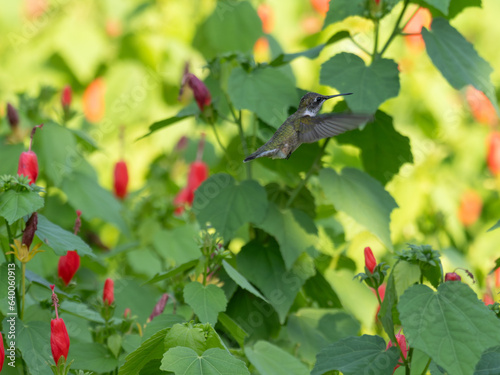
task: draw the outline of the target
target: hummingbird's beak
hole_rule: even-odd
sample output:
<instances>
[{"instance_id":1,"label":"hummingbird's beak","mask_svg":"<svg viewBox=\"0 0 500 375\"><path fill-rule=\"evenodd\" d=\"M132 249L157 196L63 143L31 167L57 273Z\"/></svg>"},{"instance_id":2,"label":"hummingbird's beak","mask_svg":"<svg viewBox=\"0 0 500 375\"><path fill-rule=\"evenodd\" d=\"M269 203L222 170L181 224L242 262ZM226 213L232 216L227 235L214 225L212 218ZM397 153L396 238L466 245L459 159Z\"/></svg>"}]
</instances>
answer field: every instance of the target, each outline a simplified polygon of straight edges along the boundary
<instances>
[{"instance_id":1,"label":"hummingbird's beak","mask_svg":"<svg viewBox=\"0 0 500 375\"><path fill-rule=\"evenodd\" d=\"M341 93L343 94L338 94L329 96L325 96L325 100L340 96L345 96L353 94L354 93Z\"/></svg>"}]
</instances>

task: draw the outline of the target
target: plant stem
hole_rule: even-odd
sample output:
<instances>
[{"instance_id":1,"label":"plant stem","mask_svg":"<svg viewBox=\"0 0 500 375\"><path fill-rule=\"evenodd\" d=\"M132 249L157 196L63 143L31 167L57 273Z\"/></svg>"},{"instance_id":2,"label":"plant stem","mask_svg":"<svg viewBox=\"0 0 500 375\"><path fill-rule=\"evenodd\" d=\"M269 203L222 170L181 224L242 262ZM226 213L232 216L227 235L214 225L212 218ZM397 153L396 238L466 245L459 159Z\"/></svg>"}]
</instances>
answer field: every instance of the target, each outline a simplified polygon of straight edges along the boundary
<instances>
[{"instance_id":1,"label":"plant stem","mask_svg":"<svg viewBox=\"0 0 500 375\"><path fill-rule=\"evenodd\" d=\"M212 125L215 137L217 142L219 146L223 151L227 159L230 160L230 157L226 148L222 143L221 141L217 130L215 124L212 123L211 125Z\"/></svg>"},{"instance_id":2,"label":"plant stem","mask_svg":"<svg viewBox=\"0 0 500 375\"><path fill-rule=\"evenodd\" d=\"M381 57L395 37L401 32L400 25L402 19L407 8L409 4L409 0L404 0L404 3L403 8L398 18L394 28L391 34L380 52L381 53L377 53L377 56Z\"/></svg>"},{"instance_id":3,"label":"plant stem","mask_svg":"<svg viewBox=\"0 0 500 375\"><path fill-rule=\"evenodd\" d=\"M10 245L13 244L13 238L10 226L7 220L8 219L4 219L7 230L8 238L8 242L7 251L5 252L9 252L10 250ZM14 262L15 258L14 259L15 255L13 254L11 254L9 258L10 258L10 262ZM8 261L7 255L5 255L5 256Z\"/></svg>"},{"instance_id":4,"label":"plant stem","mask_svg":"<svg viewBox=\"0 0 500 375\"><path fill-rule=\"evenodd\" d=\"M243 130L242 121L242 113L241 109L239 112L239 116L237 116L233 107L232 104L228 104L235 123L238 127L239 132L242 145L245 155L248 155L248 148L246 142L246 141ZM252 164L248 163L246 165L246 169L247 179L252 179L251 165ZM230 103L229 98L228 99L228 103Z\"/></svg>"},{"instance_id":5,"label":"plant stem","mask_svg":"<svg viewBox=\"0 0 500 375\"><path fill-rule=\"evenodd\" d=\"M432 359L430 357L422 373L421 374L421 375L425 375L426 374L429 367Z\"/></svg>"},{"instance_id":6,"label":"plant stem","mask_svg":"<svg viewBox=\"0 0 500 375\"><path fill-rule=\"evenodd\" d=\"M374 20L375 25L374 30L374 49L372 55L372 62L377 56L378 47L379 37L379 30L380 22L378 18Z\"/></svg>"},{"instance_id":7,"label":"plant stem","mask_svg":"<svg viewBox=\"0 0 500 375\"><path fill-rule=\"evenodd\" d=\"M379 304L380 307L382 304L382 300L379 293L378 288L375 289L376 294Z\"/></svg>"},{"instance_id":8,"label":"plant stem","mask_svg":"<svg viewBox=\"0 0 500 375\"><path fill-rule=\"evenodd\" d=\"M285 206L285 208L289 208L297 196L310 178L317 167L317 165L320 161L326 147L330 139L331 138L327 138L324 143L321 149L306 175L304 178L291 193L290 197Z\"/></svg>"},{"instance_id":9,"label":"plant stem","mask_svg":"<svg viewBox=\"0 0 500 375\"><path fill-rule=\"evenodd\" d=\"M20 319L23 320L25 307L25 277L26 263L22 262L21 264L22 272L22 281L21 279L22 285L22 297L21 295L22 302L22 306L21 310Z\"/></svg>"},{"instance_id":10,"label":"plant stem","mask_svg":"<svg viewBox=\"0 0 500 375\"><path fill-rule=\"evenodd\" d=\"M362 46L357 42L355 40L350 34L349 37L349 38L353 44L357 47L362 51L368 55L372 56L371 55L370 52Z\"/></svg>"}]
</instances>

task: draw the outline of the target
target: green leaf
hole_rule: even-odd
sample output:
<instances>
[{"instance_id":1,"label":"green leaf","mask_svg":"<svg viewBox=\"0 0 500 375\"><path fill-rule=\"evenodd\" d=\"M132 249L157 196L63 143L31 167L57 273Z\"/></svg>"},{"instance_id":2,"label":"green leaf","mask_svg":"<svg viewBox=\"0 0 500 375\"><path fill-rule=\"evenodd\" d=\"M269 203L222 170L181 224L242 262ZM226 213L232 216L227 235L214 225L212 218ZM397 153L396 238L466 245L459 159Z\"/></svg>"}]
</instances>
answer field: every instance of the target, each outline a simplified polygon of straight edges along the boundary
<instances>
[{"instance_id":1,"label":"green leaf","mask_svg":"<svg viewBox=\"0 0 500 375\"><path fill-rule=\"evenodd\" d=\"M185 322L185 318L178 314L169 314L165 312L155 317L152 321L147 323L145 328L143 332L142 339L141 341L143 342L150 338L154 334L159 331L167 327L171 327L176 324L180 324Z\"/></svg>"},{"instance_id":2,"label":"green leaf","mask_svg":"<svg viewBox=\"0 0 500 375\"><path fill-rule=\"evenodd\" d=\"M486 350L482 353L481 357L475 368L474 375L495 375L500 373L500 346L496 346Z\"/></svg>"},{"instance_id":3,"label":"green leaf","mask_svg":"<svg viewBox=\"0 0 500 375\"><path fill-rule=\"evenodd\" d=\"M497 222L497 223L490 228L489 227L488 232L494 230L498 228L500 228L500 220L498 221Z\"/></svg>"},{"instance_id":4,"label":"green leaf","mask_svg":"<svg viewBox=\"0 0 500 375\"><path fill-rule=\"evenodd\" d=\"M205 226L208 222L219 232L226 241L232 239L236 231L245 223L250 222L257 224L263 220L266 213L268 203L265 189L254 180L246 180L237 185L233 177L227 174L220 173L214 175L209 178L196 190L193 205L193 211L196 215L197 219L201 226Z\"/></svg>"},{"instance_id":5,"label":"green leaf","mask_svg":"<svg viewBox=\"0 0 500 375\"><path fill-rule=\"evenodd\" d=\"M35 233L42 242L54 250L55 254L60 256L65 255L68 250L76 250L80 256L89 255L87 256L95 257L90 247L78 236L62 228L48 220L45 216L38 214L38 222L37 229Z\"/></svg>"},{"instance_id":6,"label":"green leaf","mask_svg":"<svg viewBox=\"0 0 500 375\"><path fill-rule=\"evenodd\" d=\"M328 371L336 370L340 371L345 375L374 374L381 375L392 375L399 358L399 352L396 347L392 347L387 350L385 340L378 336L374 336L364 335L359 337L348 337L330 345L322 350L317 356L317 361L311 375L321 375Z\"/></svg>"},{"instance_id":7,"label":"green leaf","mask_svg":"<svg viewBox=\"0 0 500 375\"><path fill-rule=\"evenodd\" d=\"M9 174L14 176L17 172L18 166L18 162L21 154L24 150L23 144L5 144L4 139L0 138L0 145L1 143L0 152L0 160L2 160L2 163L0 163L0 175Z\"/></svg>"},{"instance_id":8,"label":"green leaf","mask_svg":"<svg viewBox=\"0 0 500 375\"><path fill-rule=\"evenodd\" d=\"M85 304L73 301L65 300L60 305L60 310L81 318L87 320L101 324L105 324L105 321L98 312L92 309Z\"/></svg>"},{"instance_id":9,"label":"green leaf","mask_svg":"<svg viewBox=\"0 0 500 375\"><path fill-rule=\"evenodd\" d=\"M10 225L17 220L36 211L44 206L44 199L37 193L33 191L19 191L9 190L0 194L0 216L4 217Z\"/></svg>"},{"instance_id":10,"label":"green leaf","mask_svg":"<svg viewBox=\"0 0 500 375\"><path fill-rule=\"evenodd\" d=\"M78 172L64 177L62 184L62 189L67 196L70 204L74 209L78 209L82 211L82 217L88 220L98 218L114 224L122 231L127 232L128 230L123 218L121 205L111 193L103 188L98 183L82 173Z\"/></svg>"},{"instance_id":11,"label":"green leaf","mask_svg":"<svg viewBox=\"0 0 500 375\"><path fill-rule=\"evenodd\" d=\"M111 334L107 339L107 346L116 358L118 358L122 345L122 336L118 334Z\"/></svg>"},{"instance_id":12,"label":"green leaf","mask_svg":"<svg viewBox=\"0 0 500 375\"><path fill-rule=\"evenodd\" d=\"M303 308L288 317L287 326L287 331L291 340L299 345L298 354L308 362L313 364L317 353L322 349L328 345L346 337L358 335L360 328L359 322L346 312L338 310L330 309Z\"/></svg>"},{"instance_id":13,"label":"green leaf","mask_svg":"<svg viewBox=\"0 0 500 375\"><path fill-rule=\"evenodd\" d=\"M254 8L246 1L238 1L222 0L217 2L214 11L202 24L197 27L193 42L193 46L201 52L207 60L211 59L222 53L238 51L243 52L250 52L256 41L262 34L262 24Z\"/></svg>"},{"instance_id":14,"label":"green leaf","mask_svg":"<svg viewBox=\"0 0 500 375\"><path fill-rule=\"evenodd\" d=\"M199 109L196 103L194 102L184 108L174 116L166 119L160 120L155 122L149 126L149 132L137 139L138 140L142 139L152 134L157 131L190 117L196 115L200 113Z\"/></svg>"},{"instance_id":15,"label":"green leaf","mask_svg":"<svg viewBox=\"0 0 500 375\"><path fill-rule=\"evenodd\" d=\"M455 89L461 89L469 85L473 86L484 93L490 100L500 116L500 111L497 101L493 84L491 83L490 76L493 70L489 63L479 56L471 43L467 41L464 37L443 18L435 18L432 23L430 31L424 28L422 30L422 35L426 45L427 52L435 66L439 69L442 74Z\"/></svg>"},{"instance_id":16,"label":"green leaf","mask_svg":"<svg viewBox=\"0 0 500 375\"><path fill-rule=\"evenodd\" d=\"M198 325L193 325L191 322L186 324L176 324L172 326L172 327L165 337L164 343L165 349L169 349L174 347L181 346L188 347L196 351L196 353L200 355L206 350L207 350L205 333L202 328Z\"/></svg>"},{"instance_id":17,"label":"green leaf","mask_svg":"<svg viewBox=\"0 0 500 375\"><path fill-rule=\"evenodd\" d=\"M141 344L139 348L132 352L126 357L125 362L119 369L118 375L137 375L144 366L153 359L161 359L164 352L163 342L167 333L171 328L166 328L157 332L152 336Z\"/></svg>"},{"instance_id":18,"label":"green leaf","mask_svg":"<svg viewBox=\"0 0 500 375\"><path fill-rule=\"evenodd\" d=\"M362 113L375 113L379 106L388 99L397 96L400 88L399 75L397 64L393 60L378 58L367 67L361 58L353 54L347 53L341 53L334 56L329 60L322 64L320 75L320 81L321 83L335 88L344 93L352 91L353 95L345 96L345 100L352 111Z\"/></svg>"},{"instance_id":19,"label":"green leaf","mask_svg":"<svg viewBox=\"0 0 500 375\"><path fill-rule=\"evenodd\" d=\"M394 129L392 117L381 111L377 111L375 115L375 120L362 130L355 130L340 135L335 138L340 144L351 144L361 149L361 158L363 165L365 171L385 185L397 173L403 164L413 162L413 157L411 151L410 141L408 137L402 135Z\"/></svg>"},{"instance_id":20,"label":"green leaf","mask_svg":"<svg viewBox=\"0 0 500 375\"><path fill-rule=\"evenodd\" d=\"M445 15L448 15L448 11L450 3L451 0L423 0L423 2L433 7L434 7L440 11Z\"/></svg>"},{"instance_id":21,"label":"green leaf","mask_svg":"<svg viewBox=\"0 0 500 375\"><path fill-rule=\"evenodd\" d=\"M55 364L51 354L49 341L50 339L50 326L49 322L33 321L25 323L16 318L16 347L21 351L23 358L26 362L27 366L32 374L43 375L53 374L48 364ZM3 322L3 326L6 333L6 328L10 326L6 318Z\"/></svg>"},{"instance_id":22,"label":"green leaf","mask_svg":"<svg viewBox=\"0 0 500 375\"><path fill-rule=\"evenodd\" d=\"M55 123L50 121L44 123L43 129L37 133L33 148L37 155L40 163L40 168L42 172L46 174L52 184L56 186L60 186L64 176L72 173L74 167L82 161L81 151L77 151L75 136L71 131Z\"/></svg>"},{"instance_id":23,"label":"green leaf","mask_svg":"<svg viewBox=\"0 0 500 375\"><path fill-rule=\"evenodd\" d=\"M328 12L327 12L323 28L333 23L342 21L348 17L353 16L364 16L367 11L365 7L365 0L331 0Z\"/></svg>"},{"instance_id":24,"label":"green leaf","mask_svg":"<svg viewBox=\"0 0 500 375\"><path fill-rule=\"evenodd\" d=\"M254 287L250 284L246 278L242 275L225 260L223 260L222 264L225 270L231 279L237 283L240 287L246 290L267 302L268 302L266 298Z\"/></svg>"},{"instance_id":25,"label":"green leaf","mask_svg":"<svg viewBox=\"0 0 500 375\"><path fill-rule=\"evenodd\" d=\"M456 17L461 11L467 7L481 7L481 0L451 0L451 2L449 8L449 13L448 15L450 19Z\"/></svg>"},{"instance_id":26,"label":"green leaf","mask_svg":"<svg viewBox=\"0 0 500 375\"><path fill-rule=\"evenodd\" d=\"M342 303L341 303L337 294L332 287L325 278L321 272L316 272L316 274L312 277L307 280L303 287L304 291L309 298L313 300L317 303L319 307L326 308L342 308Z\"/></svg>"},{"instance_id":27,"label":"green leaf","mask_svg":"<svg viewBox=\"0 0 500 375\"><path fill-rule=\"evenodd\" d=\"M305 365L293 356L282 349L265 341L259 341L252 347L245 347L245 354L250 362L258 371L262 375L309 375L309 370Z\"/></svg>"},{"instance_id":28,"label":"green leaf","mask_svg":"<svg viewBox=\"0 0 500 375\"><path fill-rule=\"evenodd\" d=\"M181 347L176 347L168 350L163 357L160 369L166 371L171 371L178 375L251 375L243 362L233 356L226 350L215 348L209 349L199 356L192 348Z\"/></svg>"},{"instance_id":29,"label":"green leaf","mask_svg":"<svg viewBox=\"0 0 500 375\"><path fill-rule=\"evenodd\" d=\"M421 350L431 357L438 365L444 368L450 373L456 375L471 374L485 349L500 344L500 322L492 311L486 307L468 285L460 282L445 282L435 291L424 285L415 285L408 289L400 298L398 306L400 317L409 346Z\"/></svg>"},{"instance_id":30,"label":"green leaf","mask_svg":"<svg viewBox=\"0 0 500 375\"><path fill-rule=\"evenodd\" d=\"M267 214L262 222L256 225L268 233L274 236L279 244L279 248L286 266L286 269L290 269L303 252L313 250L318 241L318 237L313 233L309 232L302 224L311 225L315 228L314 224L310 218L302 212L297 210L280 210L274 203L270 203Z\"/></svg>"},{"instance_id":31,"label":"green leaf","mask_svg":"<svg viewBox=\"0 0 500 375\"><path fill-rule=\"evenodd\" d=\"M278 250L278 246L274 241L270 241L266 244L262 244L256 241L254 241L245 245L238 254L236 258L239 271L249 280L261 290L278 314L282 324L286 319L287 314L294 301L297 294L305 281L315 273L314 265L310 257L305 254L296 263L290 270L287 270Z\"/></svg>"},{"instance_id":32,"label":"green leaf","mask_svg":"<svg viewBox=\"0 0 500 375\"><path fill-rule=\"evenodd\" d=\"M227 303L226 297L222 289L212 284L204 286L200 283L195 281L188 284L184 287L184 298L187 304L191 306L202 323L207 322L214 326L217 321L218 312L225 311Z\"/></svg>"},{"instance_id":33,"label":"green leaf","mask_svg":"<svg viewBox=\"0 0 500 375\"><path fill-rule=\"evenodd\" d=\"M395 267L394 265L393 271L396 290L398 296L401 296L405 290L414 284L419 282L421 275L420 267L416 264L412 264L408 262L404 261L399 261Z\"/></svg>"},{"instance_id":34,"label":"green leaf","mask_svg":"<svg viewBox=\"0 0 500 375\"><path fill-rule=\"evenodd\" d=\"M288 109L289 107L298 105L299 100L294 82L285 73L278 69L270 67L258 68L250 72L246 72L243 68L237 67L232 71L228 81L228 93L236 109L246 109L255 112L257 116L267 123L277 128L285 121L288 116Z\"/></svg>"},{"instance_id":35,"label":"green leaf","mask_svg":"<svg viewBox=\"0 0 500 375\"><path fill-rule=\"evenodd\" d=\"M92 371L98 373L109 372L118 367L118 361L108 349L107 347L99 343L92 343L72 342L68 354L68 359L75 359L70 368Z\"/></svg>"},{"instance_id":36,"label":"green leaf","mask_svg":"<svg viewBox=\"0 0 500 375\"><path fill-rule=\"evenodd\" d=\"M398 299L394 278L394 272L392 272L389 277L387 282L385 294L384 298L379 311L378 316L386 333L391 341L398 342L395 336L394 325L395 325L394 312ZM396 263L395 267L399 267L399 263ZM397 315L397 310L395 312Z\"/></svg>"},{"instance_id":37,"label":"green leaf","mask_svg":"<svg viewBox=\"0 0 500 375\"><path fill-rule=\"evenodd\" d=\"M152 278L143 284L151 284L171 278L176 275L180 273L190 269L194 267L198 264L199 260L195 259L182 264L168 271L157 274Z\"/></svg>"},{"instance_id":38,"label":"green leaf","mask_svg":"<svg viewBox=\"0 0 500 375\"><path fill-rule=\"evenodd\" d=\"M319 175L320 181L326 196L335 206L339 210L343 211L365 227L379 238L385 246L391 249L393 248L390 236L390 217L392 210L398 207L394 199L380 184L380 183L365 173L359 170L351 168L344 168L340 174L331 169L322 169Z\"/></svg>"},{"instance_id":39,"label":"green leaf","mask_svg":"<svg viewBox=\"0 0 500 375\"><path fill-rule=\"evenodd\" d=\"M248 333L234 320L230 316L225 313L221 312L218 317L219 321L222 325L227 331L235 340L242 349L244 345L245 338L248 337Z\"/></svg>"},{"instance_id":40,"label":"green leaf","mask_svg":"<svg viewBox=\"0 0 500 375\"><path fill-rule=\"evenodd\" d=\"M202 255L196 240L199 235L198 233L192 225L186 224L187 225L176 227L170 230L161 230L155 233L153 237L153 245L158 252L160 254L167 260L172 261L178 266L193 262L202 256Z\"/></svg>"}]
</instances>

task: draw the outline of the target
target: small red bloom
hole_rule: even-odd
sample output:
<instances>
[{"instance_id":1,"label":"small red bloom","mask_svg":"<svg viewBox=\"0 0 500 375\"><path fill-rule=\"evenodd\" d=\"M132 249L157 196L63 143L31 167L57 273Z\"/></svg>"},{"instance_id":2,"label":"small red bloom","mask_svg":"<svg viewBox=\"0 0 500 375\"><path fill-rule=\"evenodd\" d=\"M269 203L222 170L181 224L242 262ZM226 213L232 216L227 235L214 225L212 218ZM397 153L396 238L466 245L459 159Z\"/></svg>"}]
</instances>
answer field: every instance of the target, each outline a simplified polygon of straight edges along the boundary
<instances>
[{"instance_id":1,"label":"small red bloom","mask_svg":"<svg viewBox=\"0 0 500 375\"><path fill-rule=\"evenodd\" d=\"M63 88L61 95L61 103L63 108L66 109L70 107L72 100L72 91L71 86L67 85Z\"/></svg>"},{"instance_id":2,"label":"small red bloom","mask_svg":"<svg viewBox=\"0 0 500 375\"><path fill-rule=\"evenodd\" d=\"M492 174L496 176L496 175L500 174L500 132L495 131L490 134L488 138L487 155L487 164L489 169Z\"/></svg>"},{"instance_id":3,"label":"small red bloom","mask_svg":"<svg viewBox=\"0 0 500 375\"><path fill-rule=\"evenodd\" d=\"M114 173L114 192L116 197L123 199L126 197L129 178L127 165L125 161L121 160L115 164Z\"/></svg>"},{"instance_id":4,"label":"small red bloom","mask_svg":"<svg viewBox=\"0 0 500 375\"><path fill-rule=\"evenodd\" d=\"M207 106L211 105L211 95L208 89L204 83L197 77L193 74L189 72L189 66L186 62L186 64L181 84L181 88L180 90L179 97L182 95L185 85L189 86L193 92L194 97L201 112Z\"/></svg>"},{"instance_id":5,"label":"small red bloom","mask_svg":"<svg viewBox=\"0 0 500 375\"><path fill-rule=\"evenodd\" d=\"M400 347L404 357L406 359L408 354L409 348L407 344L405 336L399 333L395 335L399 347ZM386 350L396 344L393 344L390 340L387 346ZM395 366L394 370L395 370L400 366L399 364Z\"/></svg>"},{"instance_id":6,"label":"small red bloom","mask_svg":"<svg viewBox=\"0 0 500 375\"><path fill-rule=\"evenodd\" d=\"M491 296L490 293L485 293L483 296L483 301L486 306L494 304L495 302Z\"/></svg>"},{"instance_id":7,"label":"small red bloom","mask_svg":"<svg viewBox=\"0 0 500 375\"><path fill-rule=\"evenodd\" d=\"M274 28L274 11L272 7L270 5L266 4L262 4L258 6L257 11L258 15L260 18L262 22L262 26L263 32L267 34L271 33Z\"/></svg>"},{"instance_id":8,"label":"small red bloom","mask_svg":"<svg viewBox=\"0 0 500 375\"><path fill-rule=\"evenodd\" d=\"M58 300L57 296L54 292L54 285L51 285L52 293L52 301L53 299L56 315L56 319L51 319L51 332L50 343L52 353L56 366L62 355L66 361L68 353L70 344L69 336L63 319L58 317Z\"/></svg>"},{"instance_id":9,"label":"small red bloom","mask_svg":"<svg viewBox=\"0 0 500 375\"><path fill-rule=\"evenodd\" d=\"M466 99L471 110L473 116L476 121L480 123L492 126L496 125L498 122L498 117L495 109L493 105L486 95L481 91L470 85L466 88Z\"/></svg>"},{"instance_id":10,"label":"small red bloom","mask_svg":"<svg viewBox=\"0 0 500 375\"><path fill-rule=\"evenodd\" d=\"M175 214L179 215L183 213L184 211L185 205L191 206L193 202L194 198L194 192L188 187L185 188L180 190L179 192L174 199L173 203L176 208L175 210Z\"/></svg>"},{"instance_id":11,"label":"small red bloom","mask_svg":"<svg viewBox=\"0 0 500 375\"><path fill-rule=\"evenodd\" d=\"M100 121L103 117L105 112L105 86L103 78L97 78L91 82L84 92L83 97L83 110L84 114L88 121L95 123Z\"/></svg>"},{"instance_id":12,"label":"small red bloom","mask_svg":"<svg viewBox=\"0 0 500 375\"><path fill-rule=\"evenodd\" d=\"M461 281L461 278L457 273L453 272L448 272L450 273L446 273L445 278L445 282L450 281Z\"/></svg>"},{"instance_id":13,"label":"small red bloom","mask_svg":"<svg viewBox=\"0 0 500 375\"><path fill-rule=\"evenodd\" d=\"M421 34L420 34L423 27L429 28L432 20L432 16L429 10L425 8L420 8L410 20L407 24L403 30L403 32L410 34L416 34L414 35L409 35L405 36L405 41L408 47L416 50L420 50L424 49L425 45Z\"/></svg>"},{"instance_id":14,"label":"small red bloom","mask_svg":"<svg viewBox=\"0 0 500 375\"><path fill-rule=\"evenodd\" d=\"M17 128L17 127L19 123L19 116L17 110L9 103L7 103L7 118L10 125L12 129Z\"/></svg>"},{"instance_id":15,"label":"small red bloom","mask_svg":"<svg viewBox=\"0 0 500 375\"><path fill-rule=\"evenodd\" d=\"M458 214L458 217L461 223L465 226L469 226L475 223L479 218L481 214L482 208L482 200L479 194L472 190L464 192L461 198L460 203Z\"/></svg>"},{"instance_id":16,"label":"small red bloom","mask_svg":"<svg viewBox=\"0 0 500 375\"><path fill-rule=\"evenodd\" d=\"M500 288L500 268L497 268L495 271L495 286L496 288Z\"/></svg>"},{"instance_id":17,"label":"small red bloom","mask_svg":"<svg viewBox=\"0 0 500 375\"><path fill-rule=\"evenodd\" d=\"M377 264L376 260L370 247L366 247L364 250L365 262L365 266L367 270L372 274Z\"/></svg>"},{"instance_id":18,"label":"small red bloom","mask_svg":"<svg viewBox=\"0 0 500 375\"><path fill-rule=\"evenodd\" d=\"M311 4L316 11L317 12L322 15L324 15L328 12L330 0L310 0Z\"/></svg>"},{"instance_id":19,"label":"small red bloom","mask_svg":"<svg viewBox=\"0 0 500 375\"><path fill-rule=\"evenodd\" d=\"M166 293L164 294L163 294L159 301L156 304L149 318L149 319L151 322L154 318L155 317L161 314L164 310L169 297L170 296Z\"/></svg>"},{"instance_id":20,"label":"small red bloom","mask_svg":"<svg viewBox=\"0 0 500 375\"><path fill-rule=\"evenodd\" d=\"M2 370L5 358L5 351L4 347L3 338L2 334L0 332L0 373Z\"/></svg>"},{"instance_id":21,"label":"small red bloom","mask_svg":"<svg viewBox=\"0 0 500 375\"><path fill-rule=\"evenodd\" d=\"M104 303L109 305L113 304L114 300L114 282L112 279L108 278L105 281L103 293L103 301Z\"/></svg>"},{"instance_id":22,"label":"small red bloom","mask_svg":"<svg viewBox=\"0 0 500 375\"><path fill-rule=\"evenodd\" d=\"M66 286L68 285L76 273L79 268L80 264L80 257L76 251L70 251L67 251L66 255L60 257L58 264L58 275L63 281Z\"/></svg>"},{"instance_id":23,"label":"small red bloom","mask_svg":"<svg viewBox=\"0 0 500 375\"><path fill-rule=\"evenodd\" d=\"M31 133L29 151L22 152L20 156L17 173L21 176L23 175L29 177L29 184L35 183L38 176L39 170L38 166L37 155L31 150L32 148L33 139L35 132L37 128L42 128L43 124L34 127Z\"/></svg>"}]
</instances>

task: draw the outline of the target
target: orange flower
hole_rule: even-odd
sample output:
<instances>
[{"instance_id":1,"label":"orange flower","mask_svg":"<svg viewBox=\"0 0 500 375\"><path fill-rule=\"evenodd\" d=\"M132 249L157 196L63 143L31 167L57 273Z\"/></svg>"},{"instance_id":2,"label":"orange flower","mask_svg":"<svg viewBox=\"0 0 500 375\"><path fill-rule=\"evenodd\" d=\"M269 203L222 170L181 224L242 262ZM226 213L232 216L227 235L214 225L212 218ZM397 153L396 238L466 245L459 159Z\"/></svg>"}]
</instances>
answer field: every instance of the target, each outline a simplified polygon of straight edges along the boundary
<instances>
[{"instance_id":1,"label":"orange flower","mask_svg":"<svg viewBox=\"0 0 500 375\"><path fill-rule=\"evenodd\" d=\"M496 175L500 174L500 133L495 131L490 134L488 138L487 155L487 164L489 169L492 174L496 176Z\"/></svg>"},{"instance_id":2,"label":"orange flower","mask_svg":"<svg viewBox=\"0 0 500 375\"><path fill-rule=\"evenodd\" d=\"M83 97L83 111L85 116L88 121L93 123L98 122L103 118L105 111L105 86L104 82L102 78L97 78L91 82L84 92Z\"/></svg>"},{"instance_id":3,"label":"orange flower","mask_svg":"<svg viewBox=\"0 0 500 375\"><path fill-rule=\"evenodd\" d=\"M495 109L493 105L486 95L482 91L478 90L472 86L468 86L466 90L466 99L471 110L473 116L476 121L480 123L492 126L496 125L498 122L498 117Z\"/></svg>"},{"instance_id":4,"label":"orange flower","mask_svg":"<svg viewBox=\"0 0 500 375\"><path fill-rule=\"evenodd\" d=\"M324 15L328 12L330 0L310 0L311 4L313 7L319 14Z\"/></svg>"},{"instance_id":5,"label":"orange flower","mask_svg":"<svg viewBox=\"0 0 500 375\"><path fill-rule=\"evenodd\" d=\"M266 4L260 4L257 10L258 15L260 18L262 22L262 26L263 32L267 34L271 33L274 28L275 21L273 8L270 5Z\"/></svg>"},{"instance_id":6,"label":"orange flower","mask_svg":"<svg viewBox=\"0 0 500 375\"><path fill-rule=\"evenodd\" d=\"M432 20L432 16L429 10L425 8L420 8L410 20L404 28L403 32L410 34L419 34L419 35L409 35L405 36L405 41L408 48L419 51L424 49L425 45L422 36L420 35L422 27L429 28Z\"/></svg>"},{"instance_id":7,"label":"orange flower","mask_svg":"<svg viewBox=\"0 0 500 375\"><path fill-rule=\"evenodd\" d=\"M458 217L461 223L465 226L469 226L475 223L479 218L481 214L482 208L482 200L478 193L472 190L464 192L461 198L460 203L458 214Z\"/></svg>"}]
</instances>

